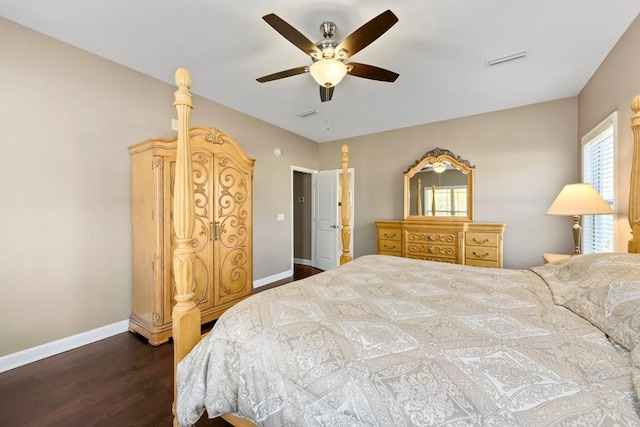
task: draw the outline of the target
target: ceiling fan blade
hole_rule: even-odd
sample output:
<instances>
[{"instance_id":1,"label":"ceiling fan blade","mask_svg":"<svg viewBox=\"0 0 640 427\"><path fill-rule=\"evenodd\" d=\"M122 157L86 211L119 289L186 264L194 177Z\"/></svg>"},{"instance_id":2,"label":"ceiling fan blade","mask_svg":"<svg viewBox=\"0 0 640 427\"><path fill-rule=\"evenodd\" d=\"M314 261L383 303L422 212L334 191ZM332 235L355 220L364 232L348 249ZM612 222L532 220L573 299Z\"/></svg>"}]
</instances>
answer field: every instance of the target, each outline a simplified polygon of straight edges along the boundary
<instances>
[{"instance_id":1,"label":"ceiling fan blade","mask_svg":"<svg viewBox=\"0 0 640 427\"><path fill-rule=\"evenodd\" d=\"M322 102L323 102L331 101L335 86L329 87L319 86L320 88L320 97Z\"/></svg>"},{"instance_id":2,"label":"ceiling fan blade","mask_svg":"<svg viewBox=\"0 0 640 427\"><path fill-rule=\"evenodd\" d=\"M301 66L303 67L298 67L282 71L261 77L256 79L258 82L262 83L284 78L289 77L300 74L303 74L309 72L309 66Z\"/></svg>"},{"instance_id":3,"label":"ceiling fan blade","mask_svg":"<svg viewBox=\"0 0 640 427\"><path fill-rule=\"evenodd\" d=\"M348 74L353 76L365 78L375 80L389 82L394 82L399 76L399 74L385 69L370 65L358 63L351 62L346 64L349 70Z\"/></svg>"},{"instance_id":4,"label":"ceiling fan blade","mask_svg":"<svg viewBox=\"0 0 640 427\"><path fill-rule=\"evenodd\" d=\"M398 20L395 14L389 10L387 10L369 21L356 30L344 39L335 49L338 55L342 58L348 58L361 50L377 39L394 25Z\"/></svg>"},{"instance_id":5,"label":"ceiling fan blade","mask_svg":"<svg viewBox=\"0 0 640 427\"><path fill-rule=\"evenodd\" d=\"M322 52L314 43L288 23L273 13L263 16L263 19L278 32L289 41L301 50L306 54L318 59L322 58Z\"/></svg>"}]
</instances>

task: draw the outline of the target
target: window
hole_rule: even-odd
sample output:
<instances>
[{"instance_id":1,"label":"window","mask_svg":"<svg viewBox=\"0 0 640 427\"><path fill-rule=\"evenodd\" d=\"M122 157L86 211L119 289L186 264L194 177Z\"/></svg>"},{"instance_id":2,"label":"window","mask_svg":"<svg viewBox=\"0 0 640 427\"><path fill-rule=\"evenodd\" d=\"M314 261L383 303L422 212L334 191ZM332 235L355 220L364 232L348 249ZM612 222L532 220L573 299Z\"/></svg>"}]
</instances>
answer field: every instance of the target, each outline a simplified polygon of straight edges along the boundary
<instances>
[{"instance_id":1,"label":"window","mask_svg":"<svg viewBox=\"0 0 640 427\"><path fill-rule=\"evenodd\" d=\"M435 214L438 216L467 216L467 186L448 186L446 187L438 187L435 191ZM424 212L431 213L434 193L431 188L425 187L424 190L425 195L424 199L425 201Z\"/></svg>"},{"instance_id":2,"label":"window","mask_svg":"<svg viewBox=\"0 0 640 427\"><path fill-rule=\"evenodd\" d=\"M614 179L615 161L615 146L617 122L617 112L614 112L586 135L582 139L582 164L583 182L590 184L612 208L614 207L615 193ZM585 215L582 219L582 253L614 252L614 215Z\"/></svg>"}]
</instances>

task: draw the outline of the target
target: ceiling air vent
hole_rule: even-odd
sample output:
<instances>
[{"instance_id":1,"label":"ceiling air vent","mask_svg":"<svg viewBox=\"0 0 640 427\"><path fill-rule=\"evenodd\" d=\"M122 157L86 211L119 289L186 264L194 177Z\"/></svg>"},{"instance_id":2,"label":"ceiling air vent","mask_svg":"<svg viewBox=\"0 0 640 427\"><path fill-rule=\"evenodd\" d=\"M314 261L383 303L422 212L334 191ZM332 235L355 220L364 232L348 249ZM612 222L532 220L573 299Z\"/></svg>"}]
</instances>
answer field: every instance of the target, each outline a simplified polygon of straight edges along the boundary
<instances>
[{"instance_id":1,"label":"ceiling air vent","mask_svg":"<svg viewBox=\"0 0 640 427\"><path fill-rule=\"evenodd\" d=\"M498 58L493 59L486 61L486 66L489 67L495 66L501 64L507 63L515 60L522 59L526 57L528 53L527 51L524 51L516 53L510 55Z\"/></svg>"},{"instance_id":2,"label":"ceiling air vent","mask_svg":"<svg viewBox=\"0 0 640 427\"><path fill-rule=\"evenodd\" d=\"M312 109L308 110L296 113L296 116L303 118L317 113L317 111Z\"/></svg>"}]
</instances>

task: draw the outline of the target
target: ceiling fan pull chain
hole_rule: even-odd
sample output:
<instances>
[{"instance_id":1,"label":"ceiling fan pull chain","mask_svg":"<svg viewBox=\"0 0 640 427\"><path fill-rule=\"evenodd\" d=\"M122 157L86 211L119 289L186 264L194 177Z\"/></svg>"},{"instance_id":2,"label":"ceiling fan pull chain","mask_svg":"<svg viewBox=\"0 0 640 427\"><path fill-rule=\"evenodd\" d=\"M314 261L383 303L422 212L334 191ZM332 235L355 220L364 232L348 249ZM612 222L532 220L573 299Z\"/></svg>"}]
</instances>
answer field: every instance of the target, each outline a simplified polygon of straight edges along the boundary
<instances>
[{"instance_id":1,"label":"ceiling fan pull chain","mask_svg":"<svg viewBox=\"0 0 640 427\"><path fill-rule=\"evenodd\" d=\"M326 130L329 131L330 131L329 114L330 103L328 102L325 103L326 107L326 115L325 120Z\"/></svg>"}]
</instances>

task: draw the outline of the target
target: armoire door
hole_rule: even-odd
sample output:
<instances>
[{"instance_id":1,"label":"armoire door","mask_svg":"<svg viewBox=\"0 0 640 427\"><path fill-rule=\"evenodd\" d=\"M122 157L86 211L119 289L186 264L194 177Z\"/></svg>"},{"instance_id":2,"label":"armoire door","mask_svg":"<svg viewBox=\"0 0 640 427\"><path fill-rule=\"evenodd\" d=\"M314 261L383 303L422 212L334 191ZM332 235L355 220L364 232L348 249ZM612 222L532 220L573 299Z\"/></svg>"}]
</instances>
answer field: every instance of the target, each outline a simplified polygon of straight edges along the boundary
<instances>
[{"instance_id":1,"label":"armoire door","mask_svg":"<svg viewBox=\"0 0 640 427\"><path fill-rule=\"evenodd\" d=\"M214 165L215 184L213 188L214 208L214 257L217 261L219 274L214 275L215 305L222 305L245 297L251 294L253 289L252 264L252 171L247 169L232 153L222 152L216 154Z\"/></svg>"},{"instance_id":2,"label":"armoire door","mask_svg":"<svg viewBox=\"0 0 640 427\"><path fill-rule=\"evenodd\" d=\"M217 275L214 253L214 244L211 235L215 202L213 189L216 184L216 178L214 172L214 156L210 151L194 149L192 153L192 163L194 184L195 212L195 223L193 241L195 252L193 275L195 299L203 318L208 318L208 314L215 308L215 302L213 278ZM164 221L165 227L165 236L171 236L171 245L165 245L165 265L168 269L165 273L165 289L171 291L166 293L165 305L169 318L166 320L171 321L171 314L172 308L175 303L175 280L172 267L172 254L175 247L175 233L173 227L173 185L175 173L175 156L169 159L170 166L166 173L166 182L169 186L165 190L165 194L169 193L169 197L165 197L165 211L168 215L169 221Z\"/></svg>"}]
</instances>

